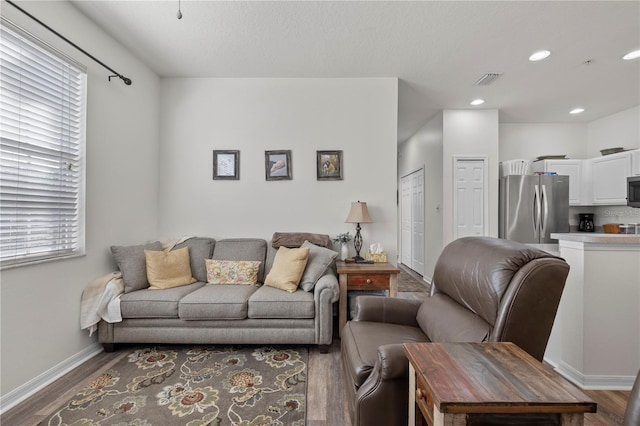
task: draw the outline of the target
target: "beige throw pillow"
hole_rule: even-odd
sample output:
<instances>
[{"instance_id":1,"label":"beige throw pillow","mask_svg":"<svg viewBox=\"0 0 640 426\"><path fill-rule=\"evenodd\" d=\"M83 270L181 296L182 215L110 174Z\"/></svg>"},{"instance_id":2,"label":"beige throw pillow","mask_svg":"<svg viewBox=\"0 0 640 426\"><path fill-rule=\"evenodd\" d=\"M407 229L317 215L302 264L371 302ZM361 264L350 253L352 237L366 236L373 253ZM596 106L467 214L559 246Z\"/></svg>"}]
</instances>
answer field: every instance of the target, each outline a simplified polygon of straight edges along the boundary
<instances>
[{"instance_id":1,"label":"beige throw pillow","mask_svg":"<svg viewBox=\"0 0 640 426\"><path fill-rule=\"evenodd\" d=\"M190 264L189 250L188 246L180 249L174 250L169 252L144 250L146 260L147 278L150 285L149 289L166 289L190 284L197 281L192 276Z\"/></svg>"},{"instance_id":2,"label":"beige throw pillow","mask_svg":"<svg viewBox=\"0 0 640 426\"><path fill-rule=\"evenodd\" d=\"M265 279L265 285L277 288L292 293L296 291L306 266L310 249L307 247L290 249L283 246L278 249L275 256L272 268Z\"/></svg>"}]
</instances>

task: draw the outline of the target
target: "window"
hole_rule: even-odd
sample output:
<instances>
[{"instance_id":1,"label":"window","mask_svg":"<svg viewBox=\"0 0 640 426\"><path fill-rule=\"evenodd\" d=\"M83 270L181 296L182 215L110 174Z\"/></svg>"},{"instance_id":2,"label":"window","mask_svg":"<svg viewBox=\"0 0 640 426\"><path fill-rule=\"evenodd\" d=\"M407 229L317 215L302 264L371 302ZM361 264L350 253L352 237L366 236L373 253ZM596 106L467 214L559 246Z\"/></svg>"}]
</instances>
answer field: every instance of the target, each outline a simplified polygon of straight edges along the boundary
<instances>
[{"instance_id":1,"label":"window","mask_svg":"<svg viewBox=\"0 0 640 426\"><path fill-rule=\"evenodd\" d=\"M84 219L83 214L85 113L86 105L86 72L82 67L3 19L0 30L0 261L3 268L38 261L82 254L84 249Z\"/></svg>"}]
</instances>

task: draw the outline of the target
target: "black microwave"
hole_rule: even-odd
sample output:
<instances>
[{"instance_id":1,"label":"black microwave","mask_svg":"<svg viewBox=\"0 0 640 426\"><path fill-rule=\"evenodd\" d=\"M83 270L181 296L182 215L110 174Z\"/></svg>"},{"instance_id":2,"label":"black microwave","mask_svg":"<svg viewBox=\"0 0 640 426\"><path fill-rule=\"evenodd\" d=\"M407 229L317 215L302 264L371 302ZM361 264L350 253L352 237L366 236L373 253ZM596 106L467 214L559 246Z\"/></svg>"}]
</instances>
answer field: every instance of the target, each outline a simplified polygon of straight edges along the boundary
<instances>
[{"instance_id":1,"label":"black microwave","mask_svg":"<svg viewBox=\"0 0 640 426\"><path fill-rule=\"evenodd\" d=\"M640 208L640 176L627 177L627 205L630 207Z\"/></svg>"}]
</instances>

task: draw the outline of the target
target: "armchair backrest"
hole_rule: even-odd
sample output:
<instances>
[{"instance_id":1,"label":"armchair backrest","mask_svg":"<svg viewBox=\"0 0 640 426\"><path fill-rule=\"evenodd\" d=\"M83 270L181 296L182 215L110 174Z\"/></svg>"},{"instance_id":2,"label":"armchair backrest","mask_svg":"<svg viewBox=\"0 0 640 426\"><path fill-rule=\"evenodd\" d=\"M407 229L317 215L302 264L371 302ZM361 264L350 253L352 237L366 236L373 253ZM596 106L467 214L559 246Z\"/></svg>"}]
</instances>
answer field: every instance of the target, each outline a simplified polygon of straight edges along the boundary
<instances>
[{"instance_id":1,"label":"armchair backrest","mask_svg":"<svg viewBox=\"0 0 640 426\"><path fill-rule=\"evenodd\" d=\"M562 259L548 253L520 243L507 240L485 237L466 237L454 241L445 247L435 266L431 295L420 308L417 319L422 329L432 341L512 341L539 360L543 357L569 269L568 264Z\"/></svg>"}]
</instances>

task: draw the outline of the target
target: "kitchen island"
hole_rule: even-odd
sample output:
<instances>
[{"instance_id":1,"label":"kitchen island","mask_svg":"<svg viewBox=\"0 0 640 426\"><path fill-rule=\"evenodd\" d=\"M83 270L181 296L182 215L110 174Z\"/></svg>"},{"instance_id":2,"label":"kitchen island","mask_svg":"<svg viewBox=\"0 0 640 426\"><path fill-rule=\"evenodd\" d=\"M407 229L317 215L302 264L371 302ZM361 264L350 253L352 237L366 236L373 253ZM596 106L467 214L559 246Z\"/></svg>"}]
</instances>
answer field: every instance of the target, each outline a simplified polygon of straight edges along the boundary
<instances>
[{"instance_id":1,"label":"kitchen island","mask_svg":"<svg viewBox=\"0 0 640 426\"><path fill-rule=\"evenodd\" d=\"M570 270L548 346L545 357L564 376L584 389L630 389L640 366L640 235L605 234L597 233L555 233L550 236L558 241L560 254L570 265Z\"/></svg>"}]
</instances>

